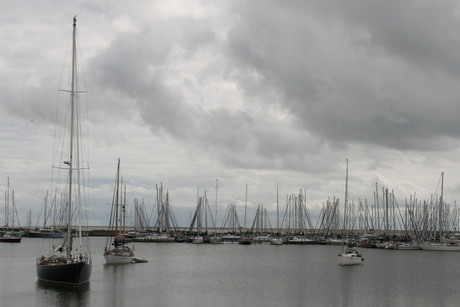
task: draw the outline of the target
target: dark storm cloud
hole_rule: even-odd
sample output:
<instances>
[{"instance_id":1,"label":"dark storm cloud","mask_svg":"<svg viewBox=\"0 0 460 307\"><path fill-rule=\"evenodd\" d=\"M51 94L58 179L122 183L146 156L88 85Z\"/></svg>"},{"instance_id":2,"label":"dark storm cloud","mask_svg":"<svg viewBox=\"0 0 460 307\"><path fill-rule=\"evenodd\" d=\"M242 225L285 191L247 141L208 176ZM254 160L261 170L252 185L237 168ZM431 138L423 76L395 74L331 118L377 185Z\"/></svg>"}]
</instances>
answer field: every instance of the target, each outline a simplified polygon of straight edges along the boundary
<instances>
[{"instance_id":1,"label":"dark storm cloud","mask_svg":"<svg viewBox=\"0 0 460 307\"><path fill-rule=\"evenodd\" d=\"M397 1L393 0L376 2L358 0L345 3L338 1L336 6L328 5L317 7L323 13L331 12L346 23L353 27L361 27L370 33L372 37L372 44L384 48L386 52L414 65L413 69L426 69L428 73L435 69L452 73L458 77L460 70L460 58L457 51L460 47L460 33L457 29L460 25L460 20L458 14L458 4L454 1Z\"/></svg>"},{"instance_id":2,"label":"dark storm cloud","mask_svg":"<svg viewBox=\"0 0 460 307\"><path fill-rule=\"evenodd\" d=\"M262 84L278 89L283 96L282 101L303 126L320 137L336 142L373 143L394 148L433 149L437 139L445 135L456 138L460 137L460 127L454 115L460 111L457 102L460 95L456 81L458 76L460 40L459 32L460 22L453 2L435 2L415 1L374 3L366 1L336 2L318 2L292 1L285 3L274 1L264 1L265 10L260 10L260 3L248 1L234 9L238 17L228 35L228 54L234 64L258 72Z\"/></svg>"}]
</instances>

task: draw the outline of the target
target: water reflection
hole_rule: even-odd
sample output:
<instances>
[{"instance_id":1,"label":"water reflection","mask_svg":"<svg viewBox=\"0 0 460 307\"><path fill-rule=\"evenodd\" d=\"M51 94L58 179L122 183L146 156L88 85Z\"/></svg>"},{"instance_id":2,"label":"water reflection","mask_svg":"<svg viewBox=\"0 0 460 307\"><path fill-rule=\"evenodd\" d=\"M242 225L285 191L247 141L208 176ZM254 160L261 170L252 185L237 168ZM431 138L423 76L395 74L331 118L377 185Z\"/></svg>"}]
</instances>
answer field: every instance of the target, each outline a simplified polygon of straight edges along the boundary
<instances>
[{"instance_id":1,"label":"water reflection","mask_svg":"<svg viewBox=\"0 0 460 307\"><path fill-rule=\"evenodd\" d=\"M125 291L127 285L125 284L126 274L126 269L130 266L135 264L104 264L104 280L107 280L111 282L104 283L105 293L111 293L110 300L111 306L121 306L125 305L125 298L127 297Z\"/></svg>"},{"instance_id":2,"label":"water reflection","mask_svg":"<svg viewBox=\"0 0 460 307\"><path fill-rule=\"evenodd\" d=\"M350 306L350 294L352 290L353 285L352 280L352 275L351 277L352 272L349 270L354 268L347 267L343 268L341 267L340 273L341 289L342 306Z\"/></svg>"},{"instance_id":3,"label":"water reflection","mask_svg":"<svg viewBox=\"0 0 460 307\"><path fill-rule=\"evenodd\" d=\"M67 307L74 306L85 306L89 305L90 282L79 286L68 286L62 285L52 284L37 280L36 287L36 296L35 301L37 306L63 306Z\"/></svg>"}]
</instances>

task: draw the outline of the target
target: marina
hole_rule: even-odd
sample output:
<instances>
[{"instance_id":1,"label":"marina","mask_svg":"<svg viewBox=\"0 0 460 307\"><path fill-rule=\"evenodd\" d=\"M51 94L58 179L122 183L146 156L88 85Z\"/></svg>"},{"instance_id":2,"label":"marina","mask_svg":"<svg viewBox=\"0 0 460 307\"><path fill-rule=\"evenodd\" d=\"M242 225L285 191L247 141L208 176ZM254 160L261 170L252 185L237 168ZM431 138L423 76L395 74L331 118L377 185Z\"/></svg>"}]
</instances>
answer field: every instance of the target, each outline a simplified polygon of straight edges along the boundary
<instances>
[{"instance_id":1,"label":"marina","mask_svg":"<svg viewBox=\"0 0 460 307\"><path fill-rule=\"evenodd\" d=\"M2 81L0 95L1 190L4 194L0 216L0 306L138 306L245 307L346 306L459 306L460 248L460 127L458 116L460 45L460 3L449 1L366 2L268 1L144 1L128 6L122 0L103 4L92 1L61 4L12 2L4 6L0 34L3 49L0 59Z\"/></svg>"}]
</instances>

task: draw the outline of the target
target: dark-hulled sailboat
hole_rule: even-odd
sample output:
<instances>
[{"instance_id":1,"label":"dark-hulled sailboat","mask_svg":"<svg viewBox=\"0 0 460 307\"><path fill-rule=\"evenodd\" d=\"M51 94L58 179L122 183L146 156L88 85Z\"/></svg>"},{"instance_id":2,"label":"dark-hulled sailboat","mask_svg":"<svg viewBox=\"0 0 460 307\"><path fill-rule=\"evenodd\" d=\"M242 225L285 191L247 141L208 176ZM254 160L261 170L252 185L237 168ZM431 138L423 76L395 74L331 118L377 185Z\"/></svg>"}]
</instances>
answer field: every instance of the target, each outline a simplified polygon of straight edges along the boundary
<instances>
[{"instance_id":1,"label":"dark-hulled sailboat","mask_svg":"<svg viewBox=\"0 0 460 307\"><path fill-rule=\"evenodd\" d=\"M63 162L65 166L58 167L58 169L63 169L67 172L65 194L63 197L66 210L66 233L62 241L59 245L53 247L51 253L46 256L43 255L37 258L36 266L37 276L39 280L47 282L70 285L78 285L87 283L90 280L92 264L88 246L84 244L81 227L82 215L82 205L86 195L83 191L83 186L82 181L86 179L83 173L84 168L81 163L82 149L80 142L80 135L79 112L80 108L77 103L79 90L77 86L76 51L76 17L73 18L73 41L70 90L66 91L70 94L69 104L70 118L70 135L68 156L69 160ZM79 225L75 225L77 228L73 232L72 227L72 222L74 219L79 221Z\"/></svg>"}]
</instances>

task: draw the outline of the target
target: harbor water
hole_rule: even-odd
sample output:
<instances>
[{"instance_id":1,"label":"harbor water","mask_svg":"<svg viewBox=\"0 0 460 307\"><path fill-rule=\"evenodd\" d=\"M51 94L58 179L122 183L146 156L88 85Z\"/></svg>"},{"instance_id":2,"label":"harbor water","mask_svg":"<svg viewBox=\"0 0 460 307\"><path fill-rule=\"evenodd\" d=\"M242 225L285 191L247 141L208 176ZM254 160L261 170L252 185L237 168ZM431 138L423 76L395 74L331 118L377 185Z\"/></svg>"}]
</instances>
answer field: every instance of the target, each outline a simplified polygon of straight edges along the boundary
<instances>
[{"instance_id":1,"label":"harbor water","mask_svg":"<svg viewBox=\"0 0 460 307\"><path fill-rule=\"evenodd\" d=\"M340 251L340 246L300 245L285 245L277 246L258 244L248 246L228 243L217 245L178 243L134 243L136 257L149 259L147 263L116 265L105 265L102 255L106 239L102 237L91 237L91 252L93 260L92 276L89 284L76 288L49 285L36 281L35 259L40 253L42 246L49 244L49 239L23 238L21 243L0 245L0 306L207 306L458 306L460 302L458 283L460 279L460 253L450 252L406 251L375 249L363 249L365 261L364 265L345 267L337 265L337 255Z\"/></svg>"}]
</instances>

